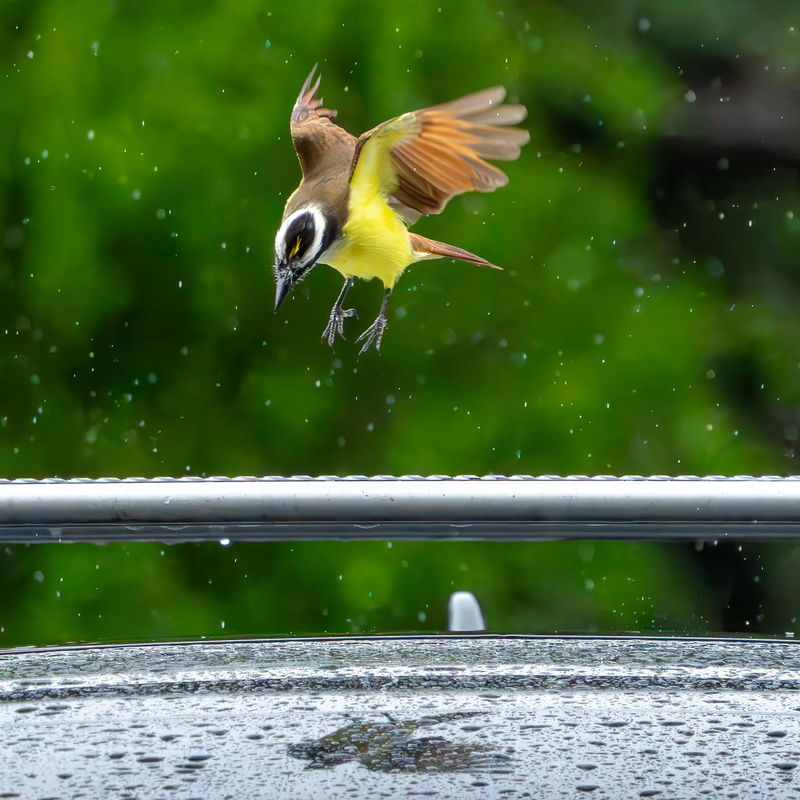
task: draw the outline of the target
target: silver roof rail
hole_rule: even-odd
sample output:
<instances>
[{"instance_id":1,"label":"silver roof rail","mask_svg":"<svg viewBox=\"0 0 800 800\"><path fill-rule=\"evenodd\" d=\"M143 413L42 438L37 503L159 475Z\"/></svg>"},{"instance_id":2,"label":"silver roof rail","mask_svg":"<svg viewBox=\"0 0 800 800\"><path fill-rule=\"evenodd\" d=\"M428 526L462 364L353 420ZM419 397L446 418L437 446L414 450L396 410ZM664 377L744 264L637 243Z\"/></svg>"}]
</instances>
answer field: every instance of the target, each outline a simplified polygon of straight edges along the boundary
<instances>
[{"instance_id":1,"label":"silver roof rail","mask_svg":"<svg viewBox=\"0 0 800 800\"><path fill-rule=\"evenodd\" d=\"M0 481L0 542L90 541L197 541L227 538L257 541L305 539L415 539L448 538L510 540L564 537L602 538L779 539L800 535L800 477L636 476L491 476L364 476L195 478L61 479Z\"/></svg>"}]
</instances>

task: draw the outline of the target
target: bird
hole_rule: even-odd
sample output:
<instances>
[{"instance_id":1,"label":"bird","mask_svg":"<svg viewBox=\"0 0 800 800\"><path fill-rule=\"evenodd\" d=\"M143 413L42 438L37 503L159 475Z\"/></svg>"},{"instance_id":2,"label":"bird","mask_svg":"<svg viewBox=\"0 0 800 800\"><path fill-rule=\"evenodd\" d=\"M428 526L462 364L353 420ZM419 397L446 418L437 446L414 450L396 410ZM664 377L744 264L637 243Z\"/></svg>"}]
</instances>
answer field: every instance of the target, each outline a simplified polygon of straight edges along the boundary
<instances>
[{"instance_id":1,"label":"bird","mask_svg":"<svg viewBox=\"0 0 800 800\"><path fill-rule=\"evenodd\" d=\"M318 95L321 79L316 64L302 86L291 114L291 138L302 170L302 182L287 200L275 243L276 314L287 295L320 263L332 266L345 280L321 338L333 348L337 335L344 339L344 319L358 316L355 310L342 308L355 279L379 279L385 288L378 318L355 340L362 343L359 358L373 346L378 352L388 323L386 311L393 288L405 269L416 262L444 258L500 269L486 259L455 246L429 239L408 230L421 216L441 213L451 198L469 191L490 192L509 183L506 174L486 160L515 161L530 138L529 132L515 126L527 117L527 109L521 104L504 104L506 90L500 85L452 101L396 116L356 138L336 123L337 112L324 106Z\"/></svg>"}]
</instances>

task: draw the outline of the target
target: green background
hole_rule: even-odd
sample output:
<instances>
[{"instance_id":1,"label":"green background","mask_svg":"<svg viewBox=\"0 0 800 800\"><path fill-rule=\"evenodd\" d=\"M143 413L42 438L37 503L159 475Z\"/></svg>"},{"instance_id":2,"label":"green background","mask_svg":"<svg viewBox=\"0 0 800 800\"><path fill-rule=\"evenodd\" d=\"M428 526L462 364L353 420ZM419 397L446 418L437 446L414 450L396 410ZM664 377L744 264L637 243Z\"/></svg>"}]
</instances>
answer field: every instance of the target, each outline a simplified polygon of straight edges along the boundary
<instances>
[{"instance_id":1,"label":"green background","mask_svg":"<svg viewBox=\"0 0 800 800\"><path fill-rule=\"evenodd\" d=\"M797 3L678 0L667 2L347 2L0 0L0 473L1 477L434 473L792 474L800 419L800 203L800 37ZM11 547L0 553L0 647L38 642L210 635L442 629L448 592L457 587L478 593L494 630L611 630L796 632L798 546L691 548L634 544L378 544ZM272 246L284 202L300 180L287 122L298 89L316 60L323 74L322 94L354 134L399 113L500 83L530 110L531 143L507 170L511 184L497 194L457 197L442 216L420 220L420 233L467 248L504 267L503 273L447 261L417 265L402 278L392 299L382 353L357 360L354 339L380 307L380 285L360 282L347 300L360 311L333 353L319 341L341 278L321 265L273 316Z\"/></svg>"}]
</instances>

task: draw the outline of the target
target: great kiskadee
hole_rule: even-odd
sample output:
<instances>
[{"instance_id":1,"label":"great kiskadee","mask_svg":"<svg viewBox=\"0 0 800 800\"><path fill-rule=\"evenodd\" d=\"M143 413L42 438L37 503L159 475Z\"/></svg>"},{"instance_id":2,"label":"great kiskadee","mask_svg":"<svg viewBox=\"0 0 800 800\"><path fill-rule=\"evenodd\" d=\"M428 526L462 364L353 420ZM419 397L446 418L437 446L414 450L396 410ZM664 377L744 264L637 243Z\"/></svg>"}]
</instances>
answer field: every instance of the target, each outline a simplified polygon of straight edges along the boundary
<instances>
[{"instance_id":1,"label":"great kiskadee","mask_svg":"<svg viewBox=\"0 0 800 800\"><path fill-rule=\"evenodd\" d=\"M303 174L299 188L289 197L275 242L276 312L293 286L303 280L318 262L336 268L346 280L322 336L332 347L337 334L343 337L343 320L357 315L355 310L341 307L356 277L366 280L379 277L385 289L379 317L356 341L365 340L359 356L374 344L378 351L387 322L386 308L394 285L407 266L423 259L450 258L490 267L494 266L483 258L456 247L422 237L407 230L423 215L440 213L453 196L469 191L490 192L507 184L507 175L483 159L511 161L519 157L521 147L529 141L529 132L513 127L528 115L525 106L502 104L506 93L502 87L494 87L451 102L404 114L380 125L357 138L335 124L336 112L324 107L317 97L321 76L312 84L316 65L302 87L291 115L291 135Z\"/></svg>"}]
</instances>

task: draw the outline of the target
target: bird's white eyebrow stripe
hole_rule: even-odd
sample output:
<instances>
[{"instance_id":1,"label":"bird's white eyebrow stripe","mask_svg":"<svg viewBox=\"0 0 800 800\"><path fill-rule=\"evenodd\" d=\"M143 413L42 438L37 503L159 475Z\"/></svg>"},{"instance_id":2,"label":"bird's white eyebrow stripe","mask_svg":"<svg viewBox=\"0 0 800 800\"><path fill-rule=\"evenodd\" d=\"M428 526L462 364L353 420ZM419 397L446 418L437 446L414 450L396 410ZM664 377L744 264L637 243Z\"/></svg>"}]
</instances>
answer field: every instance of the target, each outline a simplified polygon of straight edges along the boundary
<instances>
[{"instance_id":1,"label":"bird's white eyebrow stripe","mask_svg":"<svg viewBox=\"0 0 800 800\"><path fill-rule=\"evenodd\" d=\"M278 261L284 261L286 254L286 242L285 238L288 228L295 219L304 214L311 214L314 219L314 240L312 246L305 252L309 255L313 257L321 245L326 223L320 209L315 206L306 206L295 211L284 220L276 236L275 245L276 257Z\"/></svg>"}]
</instances>

